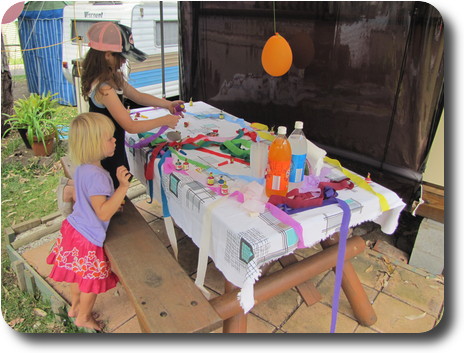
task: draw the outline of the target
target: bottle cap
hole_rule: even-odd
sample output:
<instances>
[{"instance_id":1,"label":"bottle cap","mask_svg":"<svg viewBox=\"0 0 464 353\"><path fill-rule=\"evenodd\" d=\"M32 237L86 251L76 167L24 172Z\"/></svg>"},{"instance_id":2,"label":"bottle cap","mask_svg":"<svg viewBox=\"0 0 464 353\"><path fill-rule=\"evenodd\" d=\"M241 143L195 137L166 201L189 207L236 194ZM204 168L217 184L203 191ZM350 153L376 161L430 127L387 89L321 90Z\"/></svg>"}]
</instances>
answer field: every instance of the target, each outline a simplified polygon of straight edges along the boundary
<instances>
[{"instance_id":1,"label":"bottle cap","mask_svg":"<svg viewBox=\"0 0 464 353\"><path fill-rule=\"evenodd\" d=\"M295 121L295 129L303 129L303 122L301 121Z\"/></svg>"},{"instance_id":2,"label":"bottle cap","mask_svg":"<svg viewBox=\"0 0 464 353\"><path fill-rule=\"evenodd\" d=\"M284 126L279 126L277 132L278 135L286 135L287 131L286 127Z\"/></svg>"}]
</instances>

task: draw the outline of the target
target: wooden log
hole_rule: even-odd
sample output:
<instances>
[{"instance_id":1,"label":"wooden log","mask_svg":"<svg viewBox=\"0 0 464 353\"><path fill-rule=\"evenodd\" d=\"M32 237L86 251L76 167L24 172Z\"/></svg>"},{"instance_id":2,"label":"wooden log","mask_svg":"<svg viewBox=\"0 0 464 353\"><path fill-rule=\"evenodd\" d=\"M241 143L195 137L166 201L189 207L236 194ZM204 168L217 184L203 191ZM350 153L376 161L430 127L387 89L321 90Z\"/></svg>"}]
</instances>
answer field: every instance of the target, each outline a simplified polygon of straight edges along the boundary
<instances>
[{"instance_id":1,"label":"wooden log","mask_svg":"<svg viewBox=\"0 0 464 353\"><path fill-rule=\"evenodd\" d=\"M296 286L317 275L334 267L336 264L338 250L338 246L333 246L312 256L291 265L260 279L254 286L254 292L255 304L265 301L291 288ZM210 300L211 304L222 319L225 320L244 311L236 297L240 289L236 289ZM345 259L348 260L360 253L365 249L365 243L363 239L357 236L349 239L347 242Z\"/></svg>"},{"instance_id":2,"label":"wooden log","mask_svg":"<svg viewBox=\"0 0 464 353\"><path fill-rule=\"evenodd\" d=\"M320 301L322 297L318 290L310 280L308 280L295 287L305 302L308 307ZM285 267L298 262L298 260L294 254L290 254L278 260L283 267Z\"/></svg>"}]
</instances>

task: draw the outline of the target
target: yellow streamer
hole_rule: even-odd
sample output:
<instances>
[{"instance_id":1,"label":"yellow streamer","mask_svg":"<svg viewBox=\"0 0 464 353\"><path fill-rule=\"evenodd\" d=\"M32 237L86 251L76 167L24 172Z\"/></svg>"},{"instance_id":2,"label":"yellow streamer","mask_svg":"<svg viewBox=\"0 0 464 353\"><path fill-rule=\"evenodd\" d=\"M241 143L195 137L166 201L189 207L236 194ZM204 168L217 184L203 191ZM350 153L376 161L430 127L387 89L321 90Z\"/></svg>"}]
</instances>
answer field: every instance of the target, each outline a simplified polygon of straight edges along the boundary
<instances>
[{"instance_id":1,"label":"yellow streamer","mask_svg":"<svg viewBox=\"0 0 464 353\"><path fill-rule=\"evenodd\" d=\"M269 129L267 125L260 123L254 122L256 123L252 123L249 125L253 128L260 138L268 140L272 142L275 138L275 135L270 134L268 131Z\"/></svg>"},{"instance_id":2,"label":"yellow streamer","mask_svg":"<svg viewBox=\"0 0 464 353\"><path fill-rule=\"evenodd\" d=\"M325 156L324 161L331 165L336 167L342 171L344 175L345 175L358 186L372 193L378 197L380 204L382 212L384 212L390 209L388 202L385 197L381 194L374 191L370 185L361 177L357 175L342 167L338 160L329 158Z\"/></svg>"}]
</instances>

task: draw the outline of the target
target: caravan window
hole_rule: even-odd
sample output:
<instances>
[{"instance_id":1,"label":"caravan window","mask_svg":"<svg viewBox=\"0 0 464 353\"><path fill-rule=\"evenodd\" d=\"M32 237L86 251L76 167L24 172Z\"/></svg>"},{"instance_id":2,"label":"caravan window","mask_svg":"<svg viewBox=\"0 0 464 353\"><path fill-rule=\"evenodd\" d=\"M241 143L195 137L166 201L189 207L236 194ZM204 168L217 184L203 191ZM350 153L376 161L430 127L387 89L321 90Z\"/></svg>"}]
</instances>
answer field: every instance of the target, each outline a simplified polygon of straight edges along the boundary
<instances>
[{"instance_id":1,"label":"caravan window","mask_svg":"<svg viewBox=\"0 0 464 353\"><path fill-rule=\"evenodd\" d=\"M92 21L84 20L86 21L78 20L72 20L71 29L71 38L75 44L77 41L76 37L81 36L84 44L88 44L88 39L86 34L89 28L94 24L98 22L103 22L100 20ZM118 23L117 21L113 21L111 22Z\"/></svg>"},{"instance_id":2,"label":"caravan window","mask_svg":"<svg viewBox=\"0 0 464 353\"><path fill-rule=\"evenodd\" d=\"M178 21L163 21L164 39L164 46L173 46L178 45ZM161 47L161 21L156 21L156 46Z\"/></svg>"}]
</instances>

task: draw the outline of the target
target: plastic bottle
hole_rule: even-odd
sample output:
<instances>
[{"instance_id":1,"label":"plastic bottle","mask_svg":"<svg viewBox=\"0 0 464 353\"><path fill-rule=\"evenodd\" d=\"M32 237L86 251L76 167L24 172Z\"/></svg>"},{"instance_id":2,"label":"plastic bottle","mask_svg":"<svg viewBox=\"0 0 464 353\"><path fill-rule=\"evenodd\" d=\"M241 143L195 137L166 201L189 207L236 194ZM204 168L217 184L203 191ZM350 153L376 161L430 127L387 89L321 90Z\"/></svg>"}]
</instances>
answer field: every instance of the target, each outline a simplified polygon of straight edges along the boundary
<instances>
[{"instance_id":1,"label":"plastic bottle","mask_svg":"<svg viewBox=\"0 0 464 353\"><path fill-rule=\"evenodd\" d=\"M290 172L291 158L292 153L290 144L286 137L286 133L287 131L285 126L278 126L278 135L269 147L267 172L266 179L266 194L268 197L272 195L278 195L285 196L288 190L289 176Z\"/></svg>"},{"instance_id":2,"label":"plastic bottle","mask_svg":"<svg viewBox=\"0 0 464 353\"><path fill-rule=\"evenodd\" d=\"M290 178L289 180L290 184L289 189L299 188L301 185L304 177L304 173L306 161L307 149L307 141L303 131L303 122L299 121L295 121L295 130L290 134L288 140L291 146L292 152L292 160L290 172Z\"/></svg>"}]
</instances>

